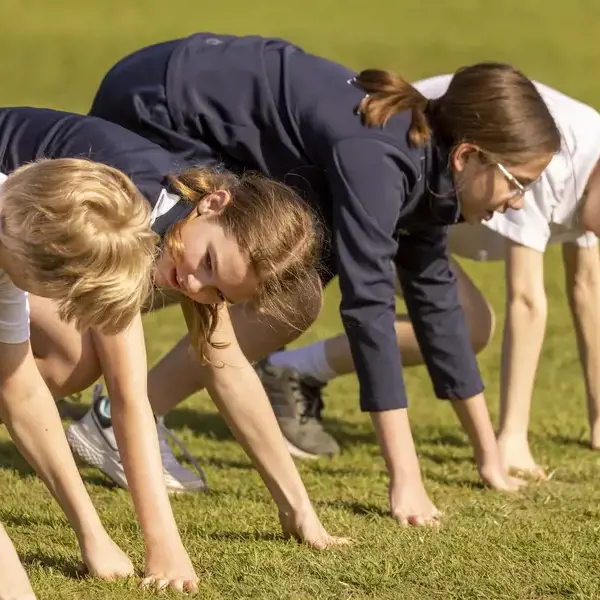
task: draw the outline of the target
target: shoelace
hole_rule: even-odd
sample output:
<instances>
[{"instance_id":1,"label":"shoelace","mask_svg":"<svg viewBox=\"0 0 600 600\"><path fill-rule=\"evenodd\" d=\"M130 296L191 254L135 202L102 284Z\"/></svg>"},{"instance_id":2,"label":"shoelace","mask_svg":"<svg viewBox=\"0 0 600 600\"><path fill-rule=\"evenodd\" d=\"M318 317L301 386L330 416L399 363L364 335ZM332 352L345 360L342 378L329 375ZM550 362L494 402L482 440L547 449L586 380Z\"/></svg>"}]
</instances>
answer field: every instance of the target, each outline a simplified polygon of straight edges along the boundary
<instances>
[{"instance_id":1,"label":"shoelace","mask_svg":"<svg viewBox=\"0 0 600 600\"><path fill-rule=\"evenodd\" d=\"M179 449L186 459L194 469L205 486L207 486L207 479L203 470L199 463L189 451L181 440L167 427L161 422L157 420L157 428L164 437L167 448L164 448L169 451L163 454L163 447L161 450L161 456L167 456L169 462L174 461L175 464L181 468L183 468L179 463L168 445L166 438L172 441Z\"/></svg>"},{"instance_id":2,"label":"shoelace","mask_svg":"<svg viewBox=\"0 0 600 600\"><path fill-rule=\"evenodd\" d=\"M166 462L175 464L183 470L184 466L180 465L167 442L167 438L176 444L186 459L194 469L205 486L207 486L207 478L200 465L193 455L189 451L180 439L168 428L160 420L156 420L157 430L164 437L159 440L162 460L167 459ZM104 396L104 392L102 384L98 383L94 387L92 395L94 403Z\"/></svg>"},{"instance_id":3,"label":"shoelace","mask_svg":"<svg viewBox=\"0 0 600 600\"><path fill-rule=\"evenodd\" d=\"M305 423L311 419L315 419L320 421L323 407L322 392L324 385L312 383L308 381L299 373L293 369L285 369L281 377L285 378L285 383L291 395L296 403L301 405L300 422Z\"/></svg>"},{"instance_id":4,"label":"shoelace","mask_svg":"<svg viewBox=\"0 0 600 600\"><path fill-rule=\"evenodd\" d=\"M305 422L311 418L320 421L321 419L321 413L324 406L322 398L322 392L324 385L306 382L306 379L301 378L299 382L299 386L303 396L304 411L301 414L302 421Z\"/></svg>"}]
</instances>

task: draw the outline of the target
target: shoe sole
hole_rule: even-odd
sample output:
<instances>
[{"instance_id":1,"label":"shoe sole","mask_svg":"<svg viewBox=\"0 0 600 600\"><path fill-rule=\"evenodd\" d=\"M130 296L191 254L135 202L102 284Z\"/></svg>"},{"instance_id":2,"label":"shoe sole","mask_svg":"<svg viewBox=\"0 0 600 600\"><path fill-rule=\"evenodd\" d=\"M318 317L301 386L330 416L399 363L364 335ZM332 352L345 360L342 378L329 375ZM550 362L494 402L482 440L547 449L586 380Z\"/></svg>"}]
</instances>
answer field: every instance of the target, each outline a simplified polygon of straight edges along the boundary
<instances>
[{"instance_id":1,"label":"shoe sole","mask_svg":"<svg viewBox=\"0 0 600 600\"><path fill-rule=\"evenodd\" d=\"M325 454L317 454L309 453L297 447L284 437L288 450L292 456L296 458L303 459L315 460L321 458L329 458L333 455Z\"/></svg>"}]
</instances>

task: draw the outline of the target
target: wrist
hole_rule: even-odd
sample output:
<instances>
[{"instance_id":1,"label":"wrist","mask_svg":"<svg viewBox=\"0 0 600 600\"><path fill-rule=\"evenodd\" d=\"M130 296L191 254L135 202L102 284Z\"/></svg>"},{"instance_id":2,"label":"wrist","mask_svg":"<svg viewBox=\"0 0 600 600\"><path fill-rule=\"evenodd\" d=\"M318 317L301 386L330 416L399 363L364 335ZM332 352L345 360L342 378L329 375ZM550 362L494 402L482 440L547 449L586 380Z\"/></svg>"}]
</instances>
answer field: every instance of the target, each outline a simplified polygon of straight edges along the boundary
<instances>
[{"instance_id":1,"label":"wrist","mask_svg":"<svg viewBox=\"0 0 600 600\"><path fill-rule=\"evenodd\" d=\"M152 519L147 526L141 519L140 522L143 538L147 548L163 545L171 545L175 543L181 543L180 534L173 516L172 518Z\"/></svg>"},{"instance_id":2,"label":"wrist","mask_svg":"<svg viewBox=\"0 0 600 600\"><path fill-rule=\"evenodd\" d=\"M96 518L88 519L84 522L76 522L70 521L78 541L80 547L85 548L97 544L101 536L110 537L104 528L98 516L96 514Z\"/></svg>"},{"instance_id":3,"label":"wrist","mask_svg":"<svg viewBox=\"0 0 600 600\"><path fill-rule=\"evenodd\" d=\"M408 465L405 467L400 465L396 466L393 470L389 470L390 485L391 487L400 486L411 486L422 482L422 477L418 462L416 466Z\"/></svg>"},{"instance_id":4,"label":"wrist","mask_svg":"<svg viewBox=\"0 0 600 600\"><path fill-rule=\"evenodd\" d=\"M278 510L280 515L284 515L288 517L302 518L314 512L313 506L307 494L296 498L284 498L277 502Z\"/></svg>"},{"instance_id":5,"label":"wrist","mask_svg":"<svg viewBox=\"0 0 600 600\"><path fill-rule=\"evenodd\" d=\"M161 553L166 553L170 554L183 548L183 543L177 529L173 531L162 531L160 535L154 533L148 536L144 535L146 555L151 555Z\"/></svg>"}]
</instances>

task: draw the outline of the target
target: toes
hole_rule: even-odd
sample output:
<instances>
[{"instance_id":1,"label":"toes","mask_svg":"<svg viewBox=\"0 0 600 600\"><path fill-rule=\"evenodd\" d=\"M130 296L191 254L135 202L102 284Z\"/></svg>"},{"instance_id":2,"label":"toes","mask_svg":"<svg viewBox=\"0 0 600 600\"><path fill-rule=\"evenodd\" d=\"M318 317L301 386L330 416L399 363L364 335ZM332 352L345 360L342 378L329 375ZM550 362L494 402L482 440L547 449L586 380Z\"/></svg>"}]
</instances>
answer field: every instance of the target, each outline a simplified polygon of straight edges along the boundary
<instances>
[{"instance_id":1,"label":"toes","mask_svg":"<svg viewBox=\"0 0 600 600\"><path fill-rule=\"evenodd\" d=\"M196 581L186 581L184 584L184 591L189 593L192 594L196 594L198 591L198 582Z\"/></svg>"}]
</instances>

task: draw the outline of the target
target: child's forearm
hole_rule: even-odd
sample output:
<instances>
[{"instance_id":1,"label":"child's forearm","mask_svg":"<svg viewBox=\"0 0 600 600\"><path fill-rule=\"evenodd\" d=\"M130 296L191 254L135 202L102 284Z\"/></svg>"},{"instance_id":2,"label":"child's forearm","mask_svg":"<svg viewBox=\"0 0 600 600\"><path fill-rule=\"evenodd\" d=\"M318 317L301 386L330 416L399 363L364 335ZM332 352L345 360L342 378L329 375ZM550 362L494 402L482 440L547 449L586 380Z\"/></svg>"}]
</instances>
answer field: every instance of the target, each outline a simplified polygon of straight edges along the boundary
<instances>
[{"instance_id":1,"label":"child's forearm","mask_svg":"<svg viewBox=\"0 0 600 600\"><path fill-rule=\"evenodd\" d=\"M19 450L47 486L66 514L81 542L86 538L97 535L102 526L81 479L66 439L59 414L53 399L37 370L32 355L26 359L18 374L14 375L9 383L2 386L1 401L1 416Z\"/></svg>"},{"instance_id":2,"label":"child's forearm","mask_svg":"<svg viewBox=\"0 0 600 600\"><path fill-rule=\"evenodd\" d=\"M94 332L94 339L111 399L111 416L116 439L136 513L147 545L155 543L166 544L170 538L180 543L179 534L174 519L165 484L156 425L147 394L147 365L141 318L137 318L128 330L116 336L104 336Z\"/></svg>"},{"instance_id":3,"label":"child's forearm","mask_svg":"<svg viewBox=\"0 0 600 600\"><path fill-rule=\"evenodd\" d=\"M147 393L147 363L141 317L137 317L129 329L115 336L104 336L94 332L94 340L111 400L111 417L117 443L131 495L146 545L146 582L165 583L176 589L196 589L197 577L180 537L168 497L159 447L158 434Z\"/></svg>"},{"instance_id":4,"label":"child's forearm","mask_svg":"<svg viewBox=\"0 0 600 600\"><path fill-rule=\"evenodd\" d=\"M251 365L241 356L238 367L231 366L212 369L208 391L227 421L236 438L253 460L256 467L279 508L283 513L298 512L310 507L310 500L296 467L290 455L268 399L259 379Z\"/></svg>"},{"instance_id":5,"label":"child's forearm","mask_svg":"<svg viewBox=\"0 0 600 600\"><path fill-rule=\"evenodd\" d=\"M175 537L179 542L179 534L173 515L165 484L155 421L148 401L138 398L138 402L129 402L113 392L111 399L111 408L112 422L119 451L127 479L128 486L145 541L147 546L154 543L167 543L170 536Z\"/></svg>"}]
</instances>

